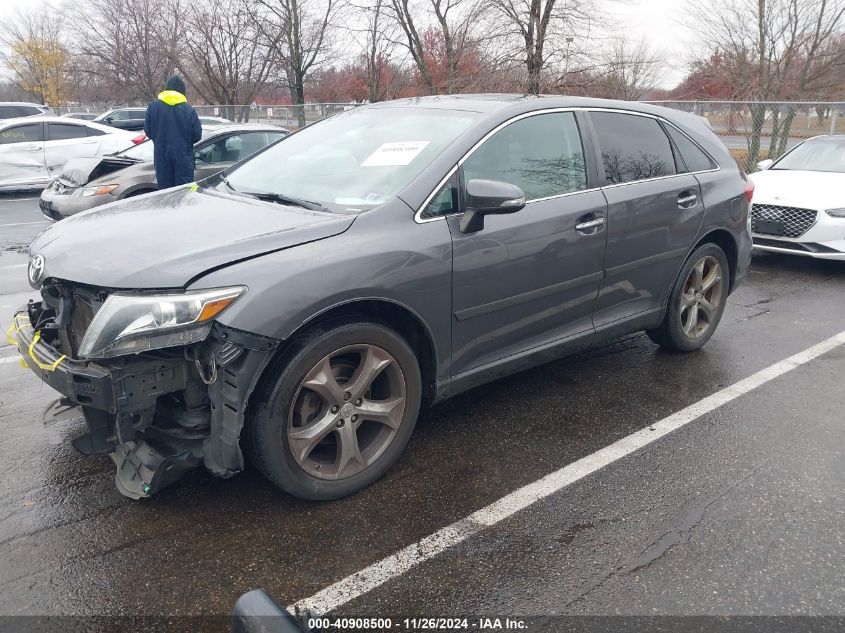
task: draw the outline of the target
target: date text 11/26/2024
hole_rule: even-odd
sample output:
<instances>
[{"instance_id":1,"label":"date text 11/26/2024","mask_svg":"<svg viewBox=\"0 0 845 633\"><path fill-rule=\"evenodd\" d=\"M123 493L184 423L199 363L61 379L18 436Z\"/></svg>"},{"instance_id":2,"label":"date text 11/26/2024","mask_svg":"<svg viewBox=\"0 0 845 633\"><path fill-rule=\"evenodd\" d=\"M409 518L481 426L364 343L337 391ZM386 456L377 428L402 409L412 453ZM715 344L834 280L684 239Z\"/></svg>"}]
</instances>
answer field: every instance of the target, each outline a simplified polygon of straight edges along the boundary
<instances>
[{"instance_id":1,"label":"date text 11/26/2024","mask_svg":"<svg viewBox=\"0 0 845 633\"><path fill-rule=\"evenodd\" d=\"M407 618L394 620L390 618L309 618L307 624L309 629L316 630L350 631L364 631L368 630L379 631L394 629L414 631L421 630L527 630L527 623L520 619L492 617L472 618L424 618Z\"/></svg>"}]
</instances>

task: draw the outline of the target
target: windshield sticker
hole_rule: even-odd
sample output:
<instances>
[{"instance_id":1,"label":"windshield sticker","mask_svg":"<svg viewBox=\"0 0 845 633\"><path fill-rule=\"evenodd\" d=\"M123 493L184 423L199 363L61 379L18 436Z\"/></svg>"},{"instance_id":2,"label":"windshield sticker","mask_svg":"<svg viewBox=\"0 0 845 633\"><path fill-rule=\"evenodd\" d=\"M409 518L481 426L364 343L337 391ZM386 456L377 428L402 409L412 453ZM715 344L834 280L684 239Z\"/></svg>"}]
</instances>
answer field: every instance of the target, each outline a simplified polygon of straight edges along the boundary
<instances>
[{"instance_id":1,"label":"windshield sticker","mask_svg":"<svg viewBox=\"0 0 845 633\"><path fill-rule=\"evenodd\" d=\"M423 150L431 141L406 141L404 142L394 142L384 143L373 152L361 165L362 167L379 166L402 166L410 164Z\"/></svg>"},{"instance_id":2,"label":"windshield sticker","mask_svg":"<svg viewBox=\"0 0 845 633\"><path fill-rule=\"evenodd\" d=\"M380 193L369 193L362 197L338 197L334 199L335 204L347 205L370 206L381 204L385 201L384 200Z\"/></svg>"}]
</instances>

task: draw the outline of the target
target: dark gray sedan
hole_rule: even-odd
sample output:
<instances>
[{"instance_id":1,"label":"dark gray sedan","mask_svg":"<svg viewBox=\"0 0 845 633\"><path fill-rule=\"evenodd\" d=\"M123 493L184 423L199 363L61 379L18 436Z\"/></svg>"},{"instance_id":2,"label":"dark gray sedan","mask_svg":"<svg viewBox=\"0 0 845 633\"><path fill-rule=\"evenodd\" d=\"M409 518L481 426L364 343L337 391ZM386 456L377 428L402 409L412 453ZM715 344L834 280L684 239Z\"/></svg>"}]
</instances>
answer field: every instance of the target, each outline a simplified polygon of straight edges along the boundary
<instances>
[{"instance_id":1,"label":"dark gray sedan","mask_svg":"<svg viewBox=\"0 0 845 633\"><path fill-rule=\"evenodd\" d=\"M50 416L82 408L89 432L73 442L82 453L112 455L119 490L133 499L152 495L201 462L216 476L230 477L244 468L243 450L266 476L285 491L306 499L336 499L372 483L396 461L410 438L421 407L514 372L644 329L658 345L687 353L701 348L715 332L731 292L745 278L750 258L749 205L753 189L724 147L700 117L644 104L573 98L493 95L412 99L365 106L314 124L204 182L122 202L51 225L30 246L29 278L43 298L16 314L12 333L28 367L63 395Z\"/></svg>"},{"instance_id":2,"label":"dark gray sedan","mask_svg":"<svg viewBox=\"0 0 845 633\"><path fill-rule=\"evenodd\" d=\"M72 160L66 163L62 171L41 194L40 207L46 217L56 220L121 199L155 191L157 186L153 160L153 142L148 140L115 154L103 157ZM288 131L277 126L257 124L231 124L204 129L204 136L195 146L195 179L200 180L216 173L249 156L286 135Z\"/></svg>"}]
</instances>

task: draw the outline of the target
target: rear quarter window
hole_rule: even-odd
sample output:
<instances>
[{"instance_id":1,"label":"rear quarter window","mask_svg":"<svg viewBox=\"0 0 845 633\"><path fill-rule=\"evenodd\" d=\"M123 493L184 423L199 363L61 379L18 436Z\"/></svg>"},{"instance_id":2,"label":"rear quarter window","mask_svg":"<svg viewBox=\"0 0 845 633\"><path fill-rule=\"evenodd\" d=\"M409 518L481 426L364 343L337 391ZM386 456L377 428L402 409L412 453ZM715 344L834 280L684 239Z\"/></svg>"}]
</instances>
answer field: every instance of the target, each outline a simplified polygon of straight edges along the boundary
<instances>
[{"instance_id":1,"label":"rear quarter window","mask_svg":"<svg viewBox=\"0 0 845 633\"><path fill-rule=\"evenodd\" d=\"M664 127L674 143L678 151L685 166L685 171L692 172L715 169L716 165L713 162L692 140L679 130L670 124L665 124ZM679 171L684 171L683 166L679 165Z\"/></svg>"},{"instance_id":2,"label":"rear quarter window","mask_svg":"<svg viewBox=\"0 0 845 633\"><path fill-rule=\"evenodd\" d=\"M597 134L605 173L606 184L619 184L677 174L671 143L657 120L644 116L611 112L589 112Z\"/></svg>"}]
</instances>

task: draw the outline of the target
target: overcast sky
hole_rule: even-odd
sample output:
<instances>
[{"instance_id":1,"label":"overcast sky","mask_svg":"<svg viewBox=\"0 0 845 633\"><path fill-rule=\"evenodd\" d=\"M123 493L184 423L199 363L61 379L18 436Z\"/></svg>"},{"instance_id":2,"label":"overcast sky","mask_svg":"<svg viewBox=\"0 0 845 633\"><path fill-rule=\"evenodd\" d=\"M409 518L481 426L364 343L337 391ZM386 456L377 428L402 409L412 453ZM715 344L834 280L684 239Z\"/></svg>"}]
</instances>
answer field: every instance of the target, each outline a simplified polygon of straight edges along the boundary
<instances>
[{"instance_id":1,"label":"overcast sky","mask_svg":"<svg viewBox=\"0 0 845 633\"><path fill-rule=\"evenodd\" d=\"M624 28L623 34L627 37L647 40L651 46L664 52L667 63L666 75L661 83L663 87L673 87L683 77L688 60L688 50L693 41L693 32L682 22L684 0L628 0L621 2L612 2L607 6L614 11L617 23ZM33 5L35 0L0 0L0 26L16 9ZM57 4L58 0L51 0Z\"/></svg>"},{"instance_id":2,"label":"overcast sky","mask_svg":"<svg viewBox=\"0 0 845 633\"><path fill-rule=\"evenodd\" d=\"M663 52L667 64L666 73L662 83L662 87L670 88L675 86L685 75L695 41L694 33L684 21L686 1L682 0L629 0L627 4L620 3L614 5L617 22L625 28L622 34L635 39L645 39L653 48Z\"/></svg>"}]
</instances>

